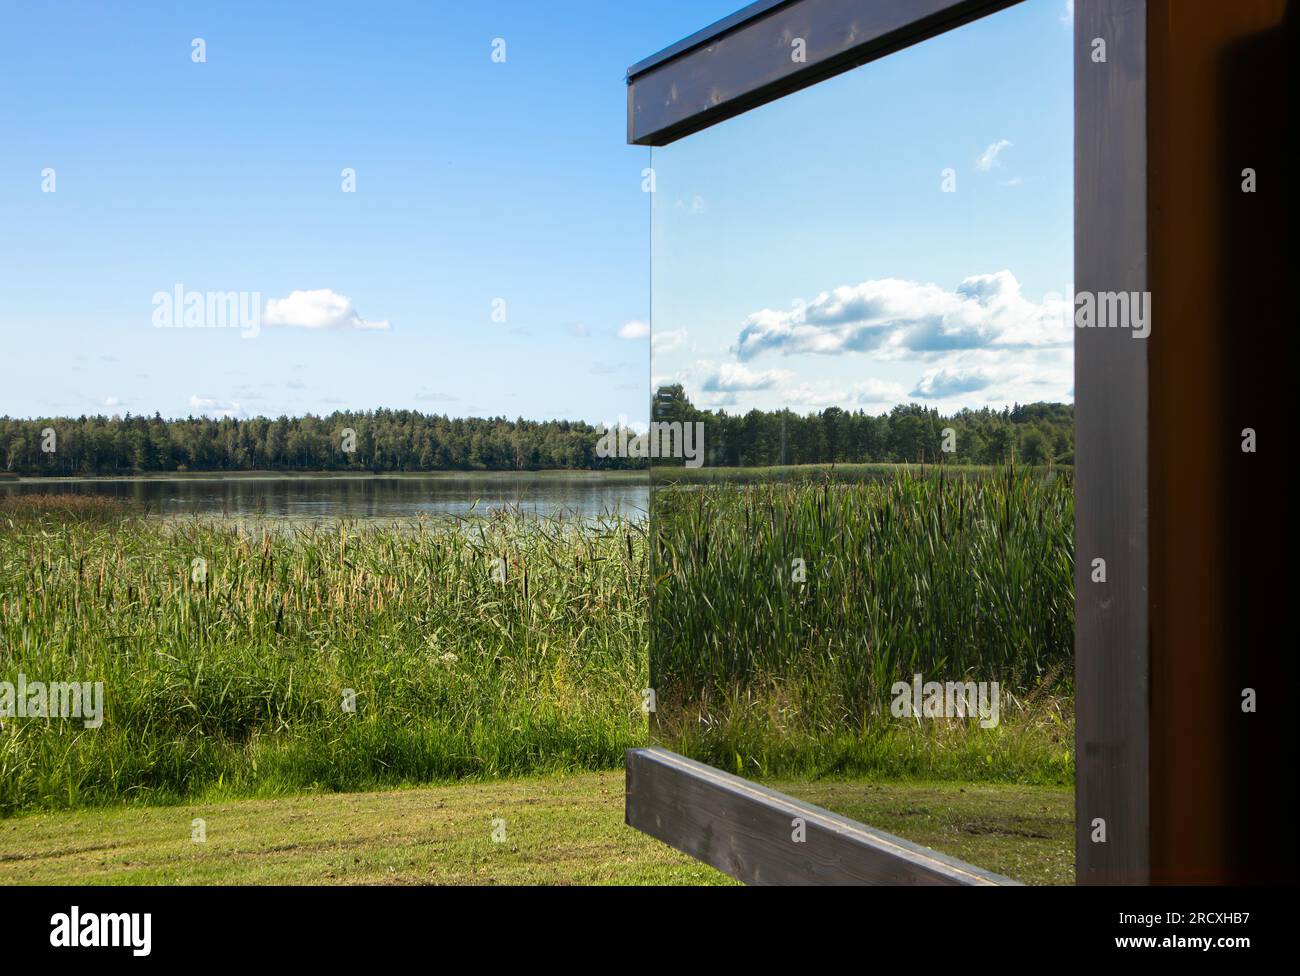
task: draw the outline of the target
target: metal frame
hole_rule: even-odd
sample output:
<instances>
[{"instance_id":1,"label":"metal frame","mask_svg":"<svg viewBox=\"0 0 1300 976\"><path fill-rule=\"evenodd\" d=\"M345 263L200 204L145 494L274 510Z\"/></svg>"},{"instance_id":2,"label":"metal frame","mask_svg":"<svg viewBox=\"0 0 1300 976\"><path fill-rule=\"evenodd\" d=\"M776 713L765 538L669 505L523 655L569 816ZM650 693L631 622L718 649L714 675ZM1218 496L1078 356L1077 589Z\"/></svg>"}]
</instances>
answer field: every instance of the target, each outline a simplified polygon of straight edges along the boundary
<instances>
[{"instance_id":1,"label":"metal frame","mask_svg":"<svg viewBox=\"0 0 1300 976\"><path fill-rule=\"evenodd\" d=\"M1150 879L1150 676L1148 449L1148 340L1134 340L1126 328L1075 328L1075 612L1076 883L1147 883ZM1083 0L1075 10L1075 292L1149 292L1147 249L1147 0ZM1106 39L1106 63L1093 63L1091 38ZM1092 582L1092 561L1105 559L1106 583Z\"/></svg>"},{"instance_id":2,"label":"metal frame","mask_svg":"<svg viewBox=\"0 0 1300 976\"><path fill-rule=\"evenodd\" d=\"M1079 883L1143 883L1150 879L1148 516L1148 382L1146 346L1123 329L1077 329L1075 347L1076 405L1076 862ZM1015 0L770 0L751 6L628 70L628 142L658 147L792 92L1011 5ZM809 806L660 749L628 752L626 822L742 880L900 882L979 877L984 884L1006 880L898 840L864 826L815 810L818 856L798 858L787 843L789 814ZM1075 23L1075 278L1078 291L1147 291L1147 0L1081 0ZM1091 62L1089 38L1106 38L1106 65ZM789 54L795 36L806 40L807 62L795 64ZM918 857L958 873L927 875L916 866ZM1091 582L1091 562L1106 559L1107 583ZM1094 821L1104 821L1105 842L1094 842Z\"/></svg>"},{"instance_id":3,"label":"metal frame","mask_svg":"<svg viewBox=\"0 0 1300 976\"><path fill-rule=\"evenodd\" d=\"M728 118L1011 5L1020 0L760 0L628 69L628 143L660 147ZM805 41L805 60L797 63L792 57L794 39Z\"/></svg>"},{"instance_id":4,"label":"metal frame","mask_svg":"<svg viewBox=\"0 0 1300 976\"><path fill-rule=\"evenodd\" d=\"M629 749L626 764L627 823L744 882L755 884L1000 886L1016 882L733 775L663 749ZM802 832L799 842L792 840L796 830Z\"/></svg>"}]
</instances>

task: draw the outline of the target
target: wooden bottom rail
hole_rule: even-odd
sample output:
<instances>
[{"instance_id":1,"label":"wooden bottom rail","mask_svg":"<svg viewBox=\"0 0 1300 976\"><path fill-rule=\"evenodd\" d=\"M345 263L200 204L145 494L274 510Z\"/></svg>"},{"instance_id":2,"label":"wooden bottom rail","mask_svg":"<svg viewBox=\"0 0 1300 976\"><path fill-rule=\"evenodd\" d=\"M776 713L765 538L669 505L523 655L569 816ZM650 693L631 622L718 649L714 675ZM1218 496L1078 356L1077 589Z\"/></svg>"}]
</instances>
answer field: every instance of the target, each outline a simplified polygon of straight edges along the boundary
<instances>
[{"instance_id":1,"label":"wooden bottom rail","mask_svg":"<svg viewBox=\"0 0 1300 976\"><path fill-rule=\"evenodd\" d=\"M627 750L625 823L749 885L1016 885L1011 879L984 870L658 747Z\"/></svg>"}]
</instances>

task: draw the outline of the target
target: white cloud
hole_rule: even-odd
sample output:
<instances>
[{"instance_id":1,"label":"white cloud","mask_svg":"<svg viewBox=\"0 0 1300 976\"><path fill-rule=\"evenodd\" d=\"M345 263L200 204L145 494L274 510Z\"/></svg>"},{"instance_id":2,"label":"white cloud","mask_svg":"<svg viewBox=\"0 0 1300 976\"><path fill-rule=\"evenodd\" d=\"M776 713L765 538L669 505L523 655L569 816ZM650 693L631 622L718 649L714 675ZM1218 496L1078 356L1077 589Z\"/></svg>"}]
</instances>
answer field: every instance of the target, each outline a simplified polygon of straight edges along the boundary
<instances>
[{"instance_id":1,"label":"white cloud","mask_svg":"<svg viewBox=\"0 0 1300 976\"><path fill-rule=\"evenodd\" d=\"M710 364L700 363L701 368L707 370L699 387L704 392L723 394L732 394L743 391L749 392L770 389L790 378L791 374L787 370L773 369L762 371L753 371L738 363L725 363L717 369L711 369Z\"/></svg>"},{"instance_id":2,"label":"white cloud","mask_svg":"<svg viewBox=\"0 0 1300 976\"><path fill-rule=\"evenodd\" d=\"M813 408L820 408L845 402L850 396L845 388L832 388L822 384L801 383L797 386L784 388L780 392L780 401L786 405Z\"/></svg>"},{"instance_id":3,"label":"white cloud","mask_svg":"<svg viewBox=\"0 0 1300 976\"><path fill-rule=\"evenodd\" d=\"M862 361L869 375L858 380L844 378L844 366L831 366L837 377L796 384L784 381L772 392L779 402L814 408L833 405L874 410L917 399L946 409L1072 398L1073 331L1068 300L1050 293L1037 302L1026 297L1010 270L964 277L954 288L901 279L877 279L836 288L785 309L762 309L746 317L734 344L728 349L751 377L766 377L754 365L765 353L842 358L849 353L866 353ZM709 384L691 384L695 390L732 393L773 388L739 381L726 382L723 370L699 363L690 373ZM910 376L907 363L920 364Z\"/></svg>"},{"instance_id":4,"label":"white cloud","mask_svg":"<svg viewBox=\"0 0 1300 976\"><path fill-rule=\"evenodd\" d=\"M652 333L652 351L659 353L667 353L680 348L685 344L688 337L687 329L683 329L662 331Z\"/></svg>"},{"instance_id":5,"label":"white cloud","mask_svg":"<svg viewBox=\"0 0 1300 976\"><path fill-rule=\"evenodd\" d=\"M797 386L783 388L780 392L780 401L785 405L819 409L834 405L850 409L868 406L878 408L887 408L908 400L908 394L900 384L876 379L869 379L849 386L836 386L828 382L802 383Z\"/></svg>"},{"instance_id":6,"label":"white cloud","mask_svg":"<svg viewBox=\"0 0 1300 976\"><path fill-rule=\"evenodd\" d=\"M1075 4L1074 0L1066 0L1064 12L1060 15L1060 20L1063 25L1072 26L1074 21L1075 11Z\"/></svg>"},{"instance_id":7,"label":"white cloud","mask_svg":"<svg viewBox=\"0 0 1300 976\"><path fill-rule=\"evenodd\" d=\"M995 381L989 371L977 368L963 368L942 367L925 374L912 392L913 396L936 399L946 398L969 393L985 389Z\"/></svg>"},{"instance_id":8,"label":"white cloud","mask_svg":"<svg viewBox=\"0 0 1300 976\"><path fill-rule=\"evenodd\" d=\"M910 392L910 396L933 402L940 401L945 409L974 404L1003 405L1041 401L1067 401L1073 398L1072 350L1040 349L1027 352L1017 352L1014 358L1001 351L981 350L961 354L925 372Z\"/></svg>"},{"instance_id":9,"label":"white cloud","mask_svg":"<svg viewBox=\"0 0 1300 976\"><path fill-rule=\"evenodd\" d=\"M967 277L952 291L937 285L890 278L871 280L821 293L810 303L783 310L764 309L747 316L732 351L743 362L771 350L792 354L840 355L846 352L871 352L879 359L927 358L967 349L998 348L1004 349L1069 346L1073 343L1068 306L1064 299L1045 298L1041 303L1025 299L1010 270Z\"/></svg>"},{"instance_id":10,"label":"white cloud","mask_svg":"<svg viewBox=\"0 0 1300 976\"><path fill-rule=\"evenodd\" d=\"M124 405L126 401L122 398L114 395L105 396L102 402L104 407L111 408L120 407Z\"/></svg>"},{"instance_id":11,"label":"white cloud","mask_svg":"<svg viewBox=\"0 0 1300 976\"><path fill-rule=\"evenodd\" d=\"M988 146L975 162L976 169L980 171L988 171L994 166L999 164L998 158L1001 151L1013 145L1008 139L1000 139Z\"/></svg>"},{"instance_id":12,"label":"white cloud","mask_svg":"<svg viewBox=\"0 0 1300 976\"><path fill-rule=\"evenodd\" d=\"M664 353L680 348L685 344L689 334L686 329L652 331L649 323L637 320L628 322L618 330L618 337L629 340L643 340L647 338L651 339L651 347L655 352Z\"/></svg>"},{"instance_id":13,"label":"white cloud","mask_svg":"<svg viewBox=\"0 0 1300 976\"><path fill-rule=\"evenodd\" d=\"M737 406L740 402L738 396L733 392L709 393L705 392L692 397L693 402L704 409L717 409Z\"/></svg>"},{"instance_id":14,"label":"white cloud","mask_svg":"<svg viewBox=\"0 0 1300 976\"><path fill-rule=\"evenodd\" d=\"M375 321L363 319L356 310L350 298L337 294L329 288L310 290L294 290L284 299L268 299L261 324L268 326L293 327L316 330L348 329L353 330L390 330L390 323L386 320Z\"/></svg>"},{"instance_id":15,"label":"white cloud","mask_svg":"<svg viewBox=\"0 0 1300 976\"><path fill-rule=\"evenodd\" d=\"M900 384L874 379L870 379L854 385L852 389L852 399L859 404L871 404L891 406L902 402L908 397L903 388Z\"/></svg>"},{"instance_id":16,"label":"white cloud","mask_svg":"<svg viewBox=\"0 0 1300 976\"><path fill-rule=\"evenodd\" d=\"M243 411L238 402L223 402L214 397L193 395L189 399L189 407L198 410L202 413L216 418L227 417L235 418L243 416Z\"/></svg>"}]
</instances>

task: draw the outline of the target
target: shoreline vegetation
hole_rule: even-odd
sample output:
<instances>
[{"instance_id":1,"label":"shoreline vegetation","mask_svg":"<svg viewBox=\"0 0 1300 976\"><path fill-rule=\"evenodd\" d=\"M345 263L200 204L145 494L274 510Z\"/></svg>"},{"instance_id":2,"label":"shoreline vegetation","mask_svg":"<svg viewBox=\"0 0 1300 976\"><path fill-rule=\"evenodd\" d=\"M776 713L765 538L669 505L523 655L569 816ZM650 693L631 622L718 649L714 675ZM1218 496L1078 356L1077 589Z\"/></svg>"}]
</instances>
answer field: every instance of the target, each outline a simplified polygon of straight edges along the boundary
<instances>
[{"instance_id":1,"label":"shoreline vegetation","mask_svg":"<svg viewBox=\"0 0 1300 976\"><path fill-rule=\"evenodd\" d=\"M651 512L653 603L651 680L658 694L655 737L672 750L749 777L848 775L945 778L1066 785L1073 782L1073 484L1068 470L1009 468L965 476L923 477L903 469L887 480L804 480L674 486L656 491ZM895 682L912 682L917 674L921 681L999 683L1000 720L990 729L968 717L900 717L892 710Z\"/></svg>"},{"instance_id":2,"label":"shoreline vegetation","mask_svg":"<svg viewBox=\"0 0 1300 976\"><path fill-rule=\"evenodd\" d=\"M378 409L292 417L168 417L143 415L16 418L0 415L0 470L10 475L119 475L258 472L422 473L647 470L647 458L603 456L597 447L607 427L582 421L452 417L409 410ZM803 415L787 409L736 414L694 407L680 385L661 387L654 398L652 421L658 424L703 423L705 434L704 463L710 467L763 467L775 465L910 463L1068 465L1073 461L1073 406L1059 403L1034 403L1003 409L962 410L948 416L918 403L900 404L878 415L832 407Z\"/></svg>"},{"instance_id":3,"label":"shoreline vegetation","mask_svg":"<svg viewBox=\"0 0 1300 976\"><path fill-rule=\"evenodd\" d=\"M5 719L0 735L0 813L127 803L172 803L202 795L257 796L315 790L336 791L616 767L626 748L644 743L642 704L648 621L644 580L644 529L624 518L580 522L499 512L470 519L419 518L401 532L344 522L300 527L289 533L235 526L217 519L151 522L110 498L75 496L0 496L0 681L103 681L105 722L96 730L65 719Z\"/></svg>"},{"instance_id":4,"label":"shoreline vegetation","mask_svg":"<svg viewBox=\"0 0 1300 976\"><path fill-rule=\"evenodd\" d=\"M978 479L996 476L1007 469L1006 465L978 464L950 464L942 462L934 463L884 462L849 463L827 463L763 466L681 468L654 467L650 468L651 484L655 489L696 486L713 484L816 483L841 485L862 482L888 482L903 477L915 479ZM1072 465L1047 464L1043 465L1019 465L1015 468L1023 474L1040 476L1047 479L1072 474Z\"/></svg>"},{"instance_id":5,"label":"shoreline vegetation","mask_svg":"<svg viewBox=\"0 0 1300 976\"><path fill-rule=\"evenodd\" d=\"M1064 532L1068 489L1020 471L1011 482L976 476L958 485L900 475L896 483L813 482L680 490L687 519L673 524L612 516L591 521L503 512L413 519L400 531L340 519L278 532L202 516L161 523L144 517L128 502L102 496L0 494L0 679L104 681L105 722L99 730L58 719L6 719L0 733L0 817L38 810L357 790L617 768L625 750L649 739L644 703L648 645L659 688L658 731L672 727L680 748L749 775L823 778L918 779L1068 785L1073 778L1071 698L1058 639L1037 658L1029 653L1035 627L1065 628L1066 565L1054 566L1046 609L1019 630L1012 629L1035 565L1019 559L1045 513L1052 539ZM1006 659L1015 675L999 727L981 730L975 723L864 721L874 685L855 684L852 668L868 667L872 680L944 659L905 651L913 631L891 658L852 639L890 621L842 614L824 602L756 594L757 559L786 557L781 538L799 542L811 567L839 566L839 583L883 613L902 612L918 586L947 581L953 626L982 640L1015 639ZM939 575L911 573L923 548L913 544L891 589L851 571L852 546L886 544L882 523L921 529L920 545L940 547ZM999 541L1020 567L962 590L960 561ZM650 533L659 547L671 543L686 574L657 582L656 600L676 592L676 609L659 602L651 628ZM961 513L983 527L976 533L939 531L937 521ZM774 610L766 629L740 606L747 595ZM977 597L999 608L986 626L967 618ZM714 607L680 589L698 573L716 575L699 583ZM912 498L912 514L880 505L901 490ZM801 626L812 638L785 662ZM690 519L707 523L693 543ZM738 650L756 666L736 668ZM703 665L721 669L697 682Z\"/></svg>"},{"instance_id":6,"label":"shoreline vegetation","mask_svg":"<svg viewBox=\"0 0 1300 976\"><path fill-rule=\"evenodd\" d=\"M207 471L156 471L125 474L89 475L62 475L55 473L21 475L11 472L0 472L0 478L11 484L137 482L160 481L300 481L323 480L343 481L362 480L413 480L434 479L450 481L532 479L595 480L614 483L646 482L648 469L625 469L455 470L374 472L364 471L295 471L291 470Z\"/></svg>"}]
</instances>

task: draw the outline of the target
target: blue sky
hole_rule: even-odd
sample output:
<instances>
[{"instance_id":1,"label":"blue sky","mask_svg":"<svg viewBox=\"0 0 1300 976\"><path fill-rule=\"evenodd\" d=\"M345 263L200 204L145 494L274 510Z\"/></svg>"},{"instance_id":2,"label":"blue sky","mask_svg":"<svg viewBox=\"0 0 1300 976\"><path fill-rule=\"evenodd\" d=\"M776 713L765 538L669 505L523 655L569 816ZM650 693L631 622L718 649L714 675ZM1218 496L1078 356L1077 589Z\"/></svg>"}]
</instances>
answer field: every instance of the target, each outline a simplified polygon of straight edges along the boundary
<instances>
[{"instance_id":1,"label":"blue sky","mask_svg":"<svg viewBox=\"0 0 1300 976\"><path fill-rule=\"evenodd\" d=\"M4 3L0 8L0 323L4 363L0 415L122 413L273 415L388 406L447 413L606 420L645 417L650 353L640 323L649 317L650 203L640 186L649 151L624 145L626 66L734 10L740 0L632 3ZM676 271L655 285L681 296L677 311L655 322L656 332L691 335L676 363L656 356L655 372L698 374L701 359L721 365L751 313L830 288L892 275L954 288L963 277L1010 267L1026 289L1061 288L1062 199L1068 199L1068 146L1044 146L1041 125L1069 94L1058 64L1033 85L1025 80L1061 54L1043 41L1049 23L1066 44L1060 3L1032 0L1033 20L996 39L917 48L933 71L918 70L910 53L805 93L657 153L658 199L708 200L702 214L721 215L729 192L736 222L697 235L679 232ZM255 339L228 328L155 328L156 294L185 291L257 293L268 314ZM783 370L800 357L817 361L779 382L788 390L871 374L864 355L802 357L769 343L733 369ZM731 235L729 266L711 282L688 270L725 238ZM971 161L999 138L1012 141L990 173L979 196ZM817 235L783 231L796 191L812 189L798 210L816 214ZM938 163L958 167L959 193L929 200L914 187L938 185ZM995 100L982 102L970 85L972 65L994 80ZM1020 175L1024 185L995 192L991 181ZM893 71L923 86L902 96ZM356 193L341 192L344 168L355 170ZM204 39L206 62L192 61L193 38ZM505 39L505 62L492 60L494 38ZM1000 60L1027 37L1031 49ZM916 106L945 106L928 119Z\"/></svg>"},{"instance_id":2,"label":"blue sky","mask_svg":"<svg viewBox=\"0 0 1300 976\"><path fill-rule=\"evenodd\" d=\"M654 200L653 370L655 382L679 381L696 403L735 411L788 407L803 412L832 405L878 413L904 401L950 410L1042 400L1072 401L1072 333L1061 296L1072 293L1072 21L1065 0L1030 0L652 152L657 189Z\"/></svg>"},{"instance_id":3,"label":"blue sky","mask_svg":"<svg viewBox=\"0 0 1300 976\"><path fill-rule=\"evenodd\" d=\"M124 412L274 414L385 406L461 414L608 419L647 413L648 343L618 338L622 325L647 316L649 204L640 182L649 151L625 145L626 66L731 11L735 0L631 3L17 3L0 4L0 321L4 366L0 415ZM267 327L253 340L227 329L156 329L152 297L178 283L195 292L259 292L262 301L324 290L352 301L336 328ZM343 168L356 170L356 193L341 192ZM206 41L206 63L192 61L193 38ZM493 39L505 39L505 63L492 61ZM45 169L54 169L55 193L41 192ZM347 328L357 321L389 323L387 330ZM497 298L505 299L505 323L491 317Z\"/></svg>"}]
</instances>

